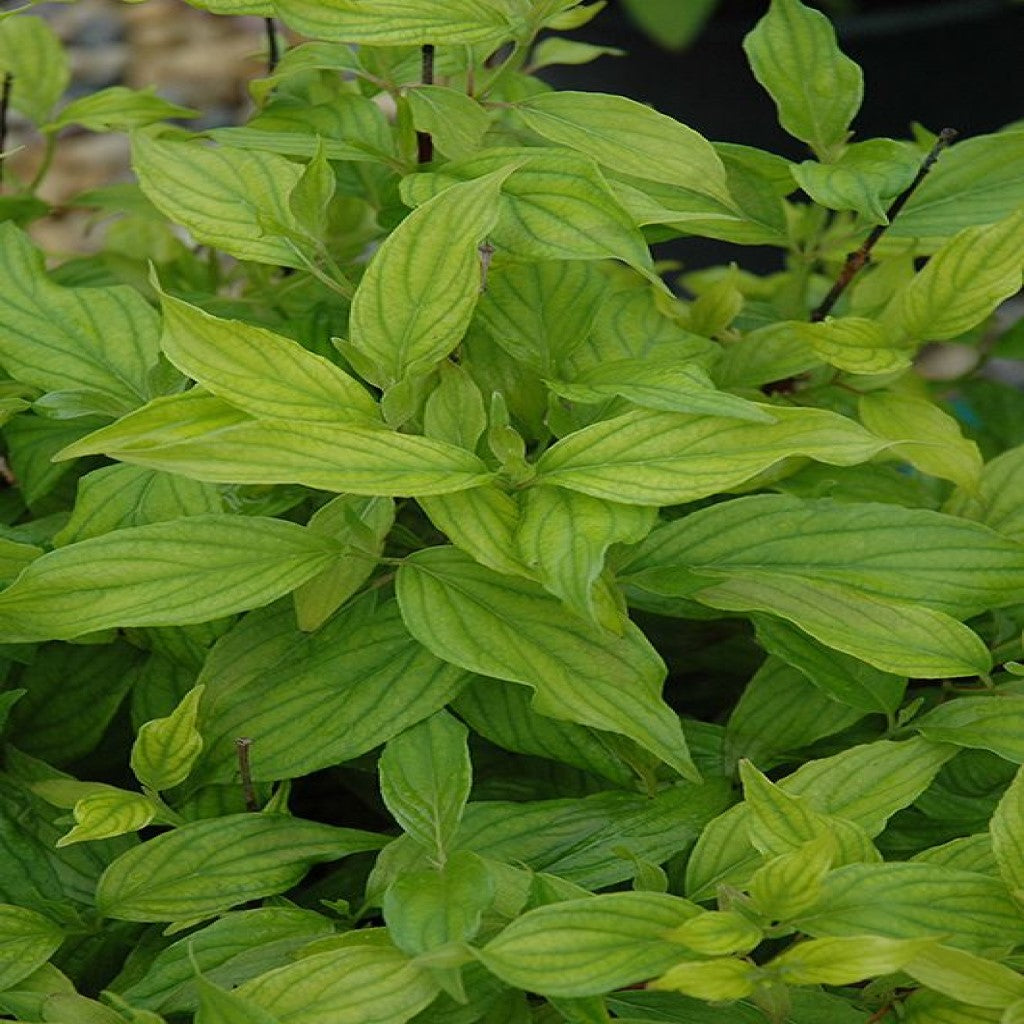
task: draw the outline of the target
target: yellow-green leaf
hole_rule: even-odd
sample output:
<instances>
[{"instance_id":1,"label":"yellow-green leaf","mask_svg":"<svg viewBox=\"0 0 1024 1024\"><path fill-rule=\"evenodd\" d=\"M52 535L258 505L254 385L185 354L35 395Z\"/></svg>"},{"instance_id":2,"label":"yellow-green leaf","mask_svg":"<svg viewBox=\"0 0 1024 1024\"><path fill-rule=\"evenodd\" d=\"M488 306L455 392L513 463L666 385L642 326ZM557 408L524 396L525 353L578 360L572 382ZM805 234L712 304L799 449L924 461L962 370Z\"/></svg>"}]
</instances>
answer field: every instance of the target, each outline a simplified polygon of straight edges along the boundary
<instances>
[{"instance_id":1,"label":"yellow-green leaf","mask_svg":"<svg viewBox=\"0 0 1024 1024\"><path fill-rule=\"evenodd\" d=\"M187 778L203 747L203 740L196 727L199 703L205 687L197 684L184 696L169 716L148 721L141 726L131 751L130 762L132 771L143 786L155 791L168 790L178 785Z\"/></svg>"},{"instance_id":2,"label":"yellow-green leaf","mask_svg":"<svg viewBox=\"0 0 1024 1024\"><path fill-rule=\"evenodd\" d=\"M910 367L915 347L900 332L887 329L877 321L858 317L831 318L819 323L792 323L787 325L793 333L807 343L822 360L850 373L877 374L893 372Z\"/></svg>"},{"instance_id":3,"label":"yellow-green leaf","mask_svg":"<svg viewBox=\"0 0 1024 1024\"><path fill-rule=\"evenodd\" d=\"M137 831L150 823L156 815L157 808L151 800L138 793L107 787L91 793L76 801L73 810L75 826L55 843L58 848L81 842L105 839Z\"/></svg>"},{"instance_id":4,"label":"yellow-green leaf","mask_svg":"<svg viewBox=\"0 0 1024 1024\"><path fill-rule=\"evenodd\" d=\"M48 122L53 107L68 86L71 76L69 59L57 35L46 21L38 16L21 16L0 20L0 74L9 74L11 78L10 105L23 113L38 126Z\"/></svg>"}]
</instances>

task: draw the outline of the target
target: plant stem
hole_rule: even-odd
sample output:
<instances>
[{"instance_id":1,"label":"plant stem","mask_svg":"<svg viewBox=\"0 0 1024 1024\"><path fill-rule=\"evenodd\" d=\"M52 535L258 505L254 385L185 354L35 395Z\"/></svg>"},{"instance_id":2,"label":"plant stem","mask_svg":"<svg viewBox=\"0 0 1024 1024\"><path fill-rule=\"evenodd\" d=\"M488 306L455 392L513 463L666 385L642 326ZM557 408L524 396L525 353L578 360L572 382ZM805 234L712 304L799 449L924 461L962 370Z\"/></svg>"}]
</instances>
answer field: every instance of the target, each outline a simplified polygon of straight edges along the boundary
<instances>
[{"instance_id":1,"label":"plant stem","mask_svg":"<svg viewBox=\"0 0 1024 1024\"><path fill-rule=\"evenodd\" d=\"M886 212L886 223L875 226L860 247L854 252L849 254L835 283L821 303L811 314L811 322L819 322L825 319L857 274L870 260L871 251L923 181L942 152L958 135L956 129L946 128L940 132L936 142L926 157L911 184L894 201Z\"/></svg>"},{"instance_id":2,"label":"plant stem","mask_svg":"<svg viewBox=\"0 0 1024 1024\"><path fill-rule=\"evenodd\" d=\"M250 750L253 742L251 738L245 737L238 737L235 741L241 784L246 810L250 812L255 812L259 810L259 805L252 779L250 756Z\"/></svg>"},{"instance_id":3,"label":"plant stem","mask_svg":"<svg viewBox=\"0 0 1024 1024\"><path fill-rule=\"evenodd\" d=\"M422 61L421 82L425 85L433 85L435 76L435 46L431 44L424 44L421 49ZM417 163L422 164L430 163L433 159L433 141L430 133L417 131L416 135L417 145Z\"/></svg>"},{"instance_id":4,"label":"plant stem","mask_svg":"<svg viewBox=\"0 0 1024 1024\"><path fill-rule=\"evenodd\" d=\"M0 155L2 155L6 147L7 125L8 113L13 82L13 76L11 72L5 72L0 89ZM4 161L0 158L0 186L3 181Z\"/></svg>"},{"instance_id":5,"label":"plant stem","mask_svg":"<svg viewBox=\"0 0 1024 1024\"><path fill-rule=\"evenodd\" d=\"M55 133L49 133L46 137L46 145L41 163L34 176L27 186L28 193L34 194L50 170L56 151L57 138Z\"/></svg>"},{"instance_id":6,"label":"plant stem","mask_svg":"<svg viewBox=\"0 0 1024 1024\"><path fill-rule=\"evenodd\" d=\"M264 20L267 42L267 72L268 76L273 74L279 61L280 57L275 21L274 17L266 17Z\"/></svg>"}]
</instances>

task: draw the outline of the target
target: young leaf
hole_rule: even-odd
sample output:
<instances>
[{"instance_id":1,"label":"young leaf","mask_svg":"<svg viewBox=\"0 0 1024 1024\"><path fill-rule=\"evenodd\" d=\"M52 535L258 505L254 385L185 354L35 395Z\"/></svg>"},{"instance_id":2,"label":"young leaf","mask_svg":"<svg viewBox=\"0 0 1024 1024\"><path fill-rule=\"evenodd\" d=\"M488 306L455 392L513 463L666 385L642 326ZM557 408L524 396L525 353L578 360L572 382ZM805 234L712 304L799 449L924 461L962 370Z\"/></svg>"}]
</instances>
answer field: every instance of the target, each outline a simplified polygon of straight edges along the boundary
<instances>
[{"instance_id":1,"label":"young leaf","mask_svg":"<svg viewBox=\"0 0 1024 1024\"><path fill-rule=\"evenodd\" d=\"M472 939L480 928L483 915L494 899L494 882L487 864L476 854L460 851L452 854L445 864L434 871L414 873L402 876L389 889L383 900L383 912L393 943L412 957L430 952L451 943L460 943Z\"/></svg>"},{"instance_id":2,"label":"young leaf","mask_svg":"<svg viewBox=\"0 0 1024 1024\"><path fill-rule=\"evenodd\" d=\"M424 431L427 436L473 451L487 426L487 415L482 394L477 384L463 367L446 360L438 368L438 383L425 402L423 415Z\"/></svg>"},{"instance_id":3,"label":"young leaf","mask_svg":"<svg viewBox=\"0 0 1024 1024\"><path fill-rule=\"evenodd\" d=\"M223 320L171 296L161 295L164 329L161 345L171 362L211 393L255 417L287 420L298 423L343 423L370 426L382 424L379 406L363 385L323 357L305 349L299 343L268 330L236 320Z\"/></svg>"},{"instance_id":4,"label":"young leaf","mask_svg":"<svg viewBox=\"0 0 1024 1024\"><path fill-rule=\"evenodd\" d=\"M678 504L725 491L740 484L787 457L801 455L834 465L851 465L866 461L888 446L843 416L817 409L771 407L776 424L754 423L718 416L636 410L576 431L549 448L537 462L538 482L555 484L600 498L649 505Z\"/></svg>"},{"instance_id":5,"label":"young leaf","mask_svg":"<svg viewBox=\"0 0 1024 1024\"><path fill-rule=\"evenodd\" d=\"M198 242L228 253L240 259L273 265L300 268L304 266L292 243L278 235L267 233L262 226L261 215L286 226L294 221L286 200L303 173L300 165L272 153L250 152L225 146L210 149L197 143L161 139L151 131L139 131L133 135L133 167L145 196L168 218L186 228Z\"/></svg>"},{"instance_id":6,"label":"young leaf","mask_svg":"<svg viewBox=\"0 0 1024 1024\"><path fill-rule=\"evenodd\" d=\"M599 606L596 588L608 549L614 543L636 543L644 539L656 521L656 513L650 508L613 503L556 487L540 486L526 490L515 540L522 560L543 586L579 615L616 632L621 631L621 609Z\"/></svg>"},{"instance_id":7,"label":"young leaf","mask_svg":"<svg viewBox=\"0 0 1024 1024\"><path fill-rule=\"evenodd\" d=\"M193 775L198 783L231 783L237 771L235 737L252 738L252 775L259 782L300 776L357 758L439 710L457 694L466 681L466 673L434 657L408 634L393 600L378 608L364 601L354 602L311 634L297 629L287 608L273 607L248 615L214 647L199 678L205 687L199 726L206 743Z\"/></svg>"},{"instance_id":8,"label":"young leaf","mask_svg":"<svg viewBox=\"0 0 1024 1024\"><path fill-rule=\"evenodd\" d=\"M302 1024L358 1024L375 1020L392 1024L403 1024L433 1001L439 990L431 975L399 950L385 946L364 946L314 954L249 981L235 990L237 995L269 1011L282 1022L302 1020Z\"/></svg>"},{"instance_id":9,"label":"young leaf","mask_svg":"<svg viewBox=\"0 0 1024 1024\"><path fill-rule=\"evenodd\" d=\"M463 93L445 86L421 85L408 90L405 95L409 105L413 123L417 130L430 134L436 147L449 159L458 160L472 155L481 148L482 139L490 124L490 118L486 110L477 101Z\"/></svg>"},{"instance_id":10,"label":"young leaf","mask_svg":"<svg viewBox=\"0 0 1024 1024\"><path fill-rule=\"evenodd\" d=\"M198 111L165 100L156 94L154 85L138 91L121 86L112 86L76 99L63 108L51 124L46 126L47 131L56 131L73 124L98 132L124 130L174 118L193 118L199 115Z\"/></svg>"},{"instance_id":11,"label":"young leaf","mask_svg":"<svg viewBox=\"0 0 1024 1024\"><path fill-rule=\"evenodd\" d=\"M772 0L770 9L744 41L744 47L755 76L776 102L781 126L796 138L808 143L822 161L833 161L842 154L850 123L860 108L863 95L863 76L860 68L839 50L832 25L823 13L805 6L798 0Z\"/></svg>"},{"instance_id":12,"label":"young leaf","mask_svg":"<svg viewBox=\"0 0 1024 1024\"><path fill-rule=\"evenodd\" d=\"M86 410L116 417L137 407L151 397L150 373L158 358L159 319L138 292L125 286L68 288L52 283L44 273L42 256L19 229L9 222L0 226L0 266L6 286L0 296L0 364L17 380L49 392L69 392L80 397Z\"/></svg>"},{"instance_id":13,"label":"young leaf","mask_svg":"<svg viewBox=\"0 0 1024 1024\"><path fill-rule=\"evenodd\" d=\"M587 997L649 979L686 956L671 935L675 929L701 912L693 903L667 894L634 892L604 894L582 900L572 900L538 908L520 917L477 953L487 967L506 983L556 997Z\"/></svg>"},{"instance_id":14,"label":"young leaf","mask_svg":"<svg viewBox=\"0 0 1024 1024\"><path fill-rule=\"evenodd\" d=\"M481 287L481 265L478 247L494 225L498 215L498 197L505 179L515 170L515 165L474 180L453 186L419 207L388 237L370 263L353 300L347 351L352 353L362 374L375 383L385 385L430 369L458 345L469 324ZM441 263L427 253L445 252Z\"/></svg>"},{"instance_id":15,"label":"young leaf","mask_svg":"<svg viewBox=\"0 0 1024 1024\"><path fill-rule=\"evenodd\" d=\"M670 969L661 977L649 983L652 989L678 992L698 999L722 1002L742 999L753 992L760 973L759 969L748 961L735 959L717 959L698 962L684 962Z\"/></svg>"},{"instance_id":16,"label":"young leaf","mask_svg":"<svg viewBox=\"0 0 1024 1024\"><path fill-rule=\"evenodd\" d=\"M724 166L710 143L694 130L644 105L620 96L592 93L562 91L539 93L517 104L516 115L533 131L558 145L577 150L616 172L667 184L718 200L728 207L732 207Z\"/></svg>"},{"instance_id":17,"label":"young leaf","mask_svg":"<svg viewBox=\"0 0 1024 1024\"><path fill-rule=\"evenodd\" d=\"M765 971L774 974L783 983L795 985L845 985L898 971L921 955L926 955L937 945L937 939L898 939L867 935L809 940L795 944L765 964Z\"/></svg>"},{"instance_id":18,"label":"young leaf","mask_svg":"<svg viewBox=\"0 0 1024 1024\"><path fill-rule=\"evenodd\" d=\"M55 32L45 20L37 16L22 16L0 20L0 75L11 75L11 106L23 113L38 126L46 124L54 106L63 94L72 77L68 56Z\"/></svg>"},{"instance_id":19,"label":"young leaf","mask_svg":"<svg viewBox=\"0 0 1024 1024\"><path fill-rule=\"evenodd\" d=\"M180 784L187 778L203 747L203 740L196 727L199 703L204 690L203 685L197 685L188 692L169 716L146 722L140 729L131 750L130 764L132 771L143 786L158 792L170 789Z\"/></svg>"},{"instance_id":20,"label":"young leaf","mask_svg":"<svg viewBox=\"0 0 1024 1024\"><path fill-rule=\"evenodd\" d=\"M703 956L719 956L748 953L764 939L763 929L735 911L707 911L697 916L689 919L670 933L672 940Z\"/></svg>"},{"instance_id":21,"label":"young leaf","mask_svg":"<svg viewBox=\"0 0 1024 1024\"><path fill-rule=\"evenodd\" d=\"M110 787L104 787L85 796L75 802L73 811L75 826L57 841L56 846L62 847L80 842L100 840L134 832L148 825L156 815L157 808L150 799L140 794Z\"/></svg>"},{"instance_id":22,"label":"young leaf","mask_svg":"<svg viewBox=\"0 0 1024 1024\"><path fill-rule=\"evenodd\" d=\"M1003 795L990 821L991 843L1000 874L1011 892L1024 891L1024 769L1020 769Z\"/></svg>"},{"instance_id":23,"label":"young leaf","mask_svg":"<svg viewBox=\"0 0 1024 1024\"><path fill-rule=\"evenodd\" d=\"M301 630L310 631L317 629L364 584L375 569L375 560L381 553L395 517L395 503L388 498L340 495L316 511L307 525L310 530L330 538L344 546L334 564L293 591L297 622Z\"/></svg>"},{"instance_id":24,"label":"young leaf","mask_svg":"<svg viewBox=\"0 0 1024 1024\"><path fill-rule=\"evenodd\" d=\"M237 904L285 891L301 879L313 864L333 861L359 852L381 848L387 837L352 829L338 828L288 816L245 813L192 822L140 844L114 860L100 878L96 895L97 907L103 916L130 921L182 921L215 916Z\"/></svg>"},{"instance_id":25,"label":"young leaf","mask_svg":"<svg viewBox=\"0 0 1024 1024\"><path fill-rule=\"evenodd\" d=\"M939 249L924 268L898 293L885 317L917 340L943 340L957 337L984 320L1002 302L1020 290L1022 275L1021 251L1024 246L1024 211L1019 211L989 226L969 228L960 232Z\"/></svg>"},{"instance_id":26,"label":"young leaf","mask_svg":"<svg viewBox=\"0 0 1024 1024\"><path fill-rule=\"evenodd\" d=\"M889 139L879 138L851 144L837 160L826 164L808 160L791 168L797 184L817 203L834 210L853 210L874 224L888 224L887 209L891 202L911 184L921 164L921 155L913 145Z\"/></svg>"},{"instance_id":27,"label":"young leaf","mask_svg":"<svg viewBox=\"0 0 1024 1024\"><path fill-rule=\"evenodd\" d=\"M0 904L0 990L11 988L34 972L48 960L63 942L64 932L53 921L30 909L7 904Z\"/></svg>"},{"instance_id":28,"label":"young leaf","mask_svg":"<svg viewBox=\"0 0 1024 1024\"><path fill-rule=\"evenodd\" d=\"M0 593L0 635L12 643L29 639L69 638L116 625L167 625L200 622L271 602L325 568L336 551L336 545L294 524L269 518L205 515L119 530L51 552L32 563L10 587ZM103 565L102 580L97 580L97 565Z\"/></svg>"},{"instance_id":29,"label":"young leaf","mask_svg":"<svg viewBox=\"0 0 1024 1024\"><path fill-rule=\"evenodd\" d=\"M830 833L826 832L790 851L770 859L751 876L747 888L757 910L771 921L788 922L806 912L820 901L822 881L832 867L837 851L837 843Z\"/></svg>"},{"instance_id":30,"label":"young leaf","mask_svg":"<svg viewBox=\"0 0 1024 1024\"><path fill-rule=\"evenodd\" d=\"M862 374L877 374L894 372L910 367L915 347L899 330L888 330L876 320L860 317L827 318L819 323L792 323L785 325L796 337L807 343L820 359L846 372Z\"/></svg>"},{"instance_id":31,"label":"young leaf","mask_svg":"<svg viewBox=\"0 0 1024 1024\"><path fill-rule=\"evenodd\" d=\"M411 633L438 656L474 672L531 686L535 691L534 708L545 715L627 735L688 778L695 776L678 719L659 696L665 668L640 631L630 623L621 637L610 634L572 614L537 585L521 578L499 576L452 548L433 548L413 554L398 571L397 588L402 614Z\"/></svg>"},{"instance_id":32,"label":"young leaf","mask_svg":"<svg viewBox=\"0 0 1024 1024\"><path fill-rule=\"evenodd\" d=\"M439 711L389 740L380 759L379 772L381 792L384 802L406 833L430 851L436 862L443 865L467 803L472 780L465 725L443 711Z\"/></svg>"}]
</instances>

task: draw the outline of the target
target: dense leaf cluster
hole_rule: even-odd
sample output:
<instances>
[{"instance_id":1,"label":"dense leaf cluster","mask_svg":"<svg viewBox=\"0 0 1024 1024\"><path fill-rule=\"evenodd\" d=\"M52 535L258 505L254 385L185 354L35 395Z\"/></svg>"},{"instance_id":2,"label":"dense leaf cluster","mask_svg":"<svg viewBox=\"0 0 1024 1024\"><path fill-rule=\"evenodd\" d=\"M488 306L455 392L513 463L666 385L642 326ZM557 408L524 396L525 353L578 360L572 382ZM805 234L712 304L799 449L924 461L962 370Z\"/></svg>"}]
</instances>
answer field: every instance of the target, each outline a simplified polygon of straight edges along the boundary
<instances>
[{"instance_id":1,"label":"dense leaf cluster","mask_svg":"<svg viewBox=\"0 0 1024 1024\"><path fill-rule=\"evenodd\" d=\"M599 54L562 36L600 11L570 0L193 0L215 14L279 17L300 42L251 87L255 112L245 125L193 133L175 123L194 113L120 86L61 106L69 65L44 20L19 10L0 19L4 100L35 123L51 155L63 128L130 132L136 182L92 190L74 203L109 218L103 251L46 264L23 229L49 208L8 170L0 210L0 401L7 486L0 493L0 713L7 743L0 780L0 1010L19 1021L235 1024L656 1024L850 1024L898 1017L909 1024L1014 1024L1024 1019L1024 666L1024 402L988 369L1024 355L1024 333L998 310L1020 288L1024 253L1024 134L1018 126L943 148L923 127L911 139L850 141L863 83L824 15L795 0L772 0L745 45L753 71L810 157L800 164L735 143L712 144L691 128L620 96L551 91L532 72ZM780 249L786 269L760 278L735 265L688 273L670 288L649 244L686 234ZM920 366L925 343L952 343L970 369L934 382ZM871 235L868 267L845 261Z\"/></svg>"}]
</instances>

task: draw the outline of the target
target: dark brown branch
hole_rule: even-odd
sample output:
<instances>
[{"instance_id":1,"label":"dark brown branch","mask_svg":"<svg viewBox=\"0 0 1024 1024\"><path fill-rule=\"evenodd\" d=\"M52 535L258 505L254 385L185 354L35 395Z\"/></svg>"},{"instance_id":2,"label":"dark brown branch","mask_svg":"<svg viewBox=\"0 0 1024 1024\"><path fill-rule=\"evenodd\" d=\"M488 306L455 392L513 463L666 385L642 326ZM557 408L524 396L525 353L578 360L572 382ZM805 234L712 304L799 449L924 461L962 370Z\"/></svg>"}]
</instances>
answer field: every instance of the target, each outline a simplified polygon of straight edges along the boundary
<instances>
[{"instance_id":1,"label":"dark brown branch","mask_svg":"<svg viewBox=\"0 0 1024 1024\"><path fill-rule=\"evenodd\" d=\"M887 222L874 227L861 246L854 252L849 254L837 279L827 295L811 315L812 322L820 322L829 315L837 302L859 272L869 261L872 250L928 174L941 153L957 136L957 131L947 127L941 131L936 142L926 157L912 182L893 202L886 213Z\"/></svg>"},{"instance_id":2,"label":"dark brown branch","mask_svg":"<svg viewBox=\"0 0 1024 1024\"><path fill-rule=\"evenodd\" d=\"M253 783L250 758L250 750L253 742L251 738L245 737L240 737L235 740L237 757L243 794L246 810L250 812L255 812L259 810L259 804Z\"/></svg>"},{"instance_id":3,"label":"dark brown branch","mask_svg":"<svg viewBox=\"0 0 1024 1024\"><path fill-rule=\"evenodd\" d=\"M0 87L0 155L5 151L7 139L8 114L13 83L13 76L11 72L5 72ZM0 158L0 185L3 181L4 161Z\"/></svg>"},{"instance_id":4,"label":"dark brown branch","mask_svg":"<svg viewBox=\"0 0 1024 1024\"><path fill-rule=\"evenodd\" d=\"M435 45L425 43L422 47L422 65L421 82L425 85L434 85ZM416 132L417 144L417 159L419 164L430 163L433 159L433 141L431 135L426 132Z\"/></svg>"},{"instance_id":5,"label":"dark brown branch","mask_svg":"<svg viewBox=\"0 0 1024 1024\"><path fill-rule=\"evenodd\" d=\"M273 74L278 64L280 57L279 47L275 21L273 17L266 17L264 20L267 42L267 72L268 76Z\"/></svg>"}]
</instances>

